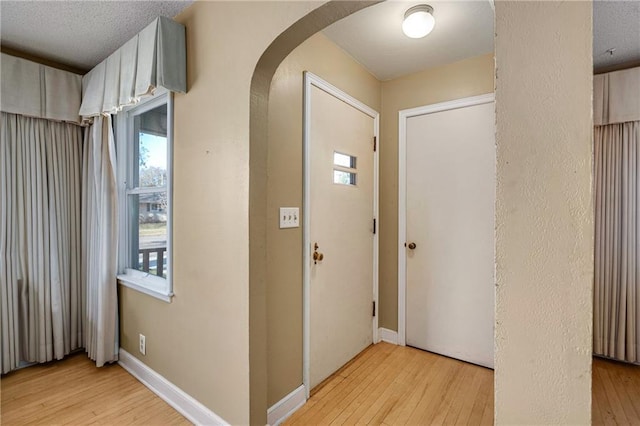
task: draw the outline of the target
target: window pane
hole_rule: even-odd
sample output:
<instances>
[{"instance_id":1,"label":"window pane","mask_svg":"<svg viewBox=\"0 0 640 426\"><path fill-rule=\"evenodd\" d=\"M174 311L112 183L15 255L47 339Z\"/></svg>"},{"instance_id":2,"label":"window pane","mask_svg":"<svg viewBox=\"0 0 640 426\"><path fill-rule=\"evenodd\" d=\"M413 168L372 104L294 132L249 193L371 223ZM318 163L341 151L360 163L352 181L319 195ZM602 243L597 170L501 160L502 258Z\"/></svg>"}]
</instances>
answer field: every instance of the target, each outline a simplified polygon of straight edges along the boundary
<instances>
[{"instance_id":1,"label":"window pane","mask_svg":"<svg viewBox=\"0 0 640 426\"><path fill-rule=\"evenodd\" d=\"M132 230L134 235L132 249L134 269L167 278L167 191L157 192L158 193L131 195L132 210L137 216L137 220L133 226L138 228Z\"/></svg>"},{"instance_id":2,"label":"window pane","mask_svg":"<svg viewBox=\"0 0 640 426\"><path fill-rule=\"evenodd\" d=\"M350 168L356 168L356 157L336 152L334 152L334 165Z\"/></svg>"},{"instance_id":3,"label":"window pane","mask_svg":"<svg viewBox=\"0 0 640 426\"><path fill-rule=\"evenodd\" d=\"M137 167L134 171L133 183L132 187L162 187L166 186L167 180L167 108L165 104L134 117L134 136L136 143L137 150L135 154L137 158Z\"/></svg>"},{"instance_id":4,"label":"window pane","mask_svg":"<svg viewBox=\"0 0 640 426\"><path fill-rule=\"evenodd\" d=\"M356 173L339 170L334 170L333 182L336 184L351 185L356 185Z\"/></svg>"}]
</instances>

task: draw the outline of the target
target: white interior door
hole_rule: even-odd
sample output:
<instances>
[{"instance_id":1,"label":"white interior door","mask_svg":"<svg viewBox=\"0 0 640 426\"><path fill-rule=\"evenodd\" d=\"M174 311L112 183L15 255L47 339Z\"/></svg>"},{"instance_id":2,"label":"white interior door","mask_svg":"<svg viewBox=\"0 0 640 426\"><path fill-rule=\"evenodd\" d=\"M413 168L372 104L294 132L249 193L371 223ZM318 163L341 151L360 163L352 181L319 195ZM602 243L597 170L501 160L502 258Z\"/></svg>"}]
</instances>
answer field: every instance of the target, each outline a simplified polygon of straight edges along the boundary
<instances>
[{"instance_id":1,"label":"white interior door","mask_svg":"<svg viewBox=\"0 0 640 426\"><path fill-rule=\"evenodd\" d=\"M374 154L373 150L374 118L322 89L310 86L310 110L308 134L309 178L309 258L307 267L309 272L310 323L309 386L313 388L373 342L372 303L374 299L374 237L373 232L374 198ZM314 251L319 259L313 260Z\"/></svg>"},{"instance_id":2,"label":"white interior door","mask_svg":"<svg viewBox=\"0 0 640 426\"><path fill-rule=\"evenodd\" d=\"M406 306L406 343L412 346L484 366L493 368L494 316L494 233L495 167L494 104L491 96L488 102L412 116L406 120L406 244Z\"/></svg>"}]
</instances>

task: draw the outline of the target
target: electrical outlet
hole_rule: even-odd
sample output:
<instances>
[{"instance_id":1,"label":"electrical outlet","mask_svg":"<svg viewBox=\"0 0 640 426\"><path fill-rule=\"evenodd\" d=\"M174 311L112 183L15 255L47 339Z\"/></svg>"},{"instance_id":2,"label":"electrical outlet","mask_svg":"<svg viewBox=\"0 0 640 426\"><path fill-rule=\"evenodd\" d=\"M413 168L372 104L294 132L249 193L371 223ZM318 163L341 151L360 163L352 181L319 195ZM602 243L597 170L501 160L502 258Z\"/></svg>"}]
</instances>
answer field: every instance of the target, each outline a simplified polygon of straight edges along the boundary
<instances>
[{"instance_id":1,"label":"electrical outlet","mask_svg":"<svg viewBox=\"0 0 640 426\"><path fill-rule=\"evenodd\" d=\"M139 334L139 350L142 355L146 355L146 339L145 335L141 334Z\"/></svg>"}]
</instances>

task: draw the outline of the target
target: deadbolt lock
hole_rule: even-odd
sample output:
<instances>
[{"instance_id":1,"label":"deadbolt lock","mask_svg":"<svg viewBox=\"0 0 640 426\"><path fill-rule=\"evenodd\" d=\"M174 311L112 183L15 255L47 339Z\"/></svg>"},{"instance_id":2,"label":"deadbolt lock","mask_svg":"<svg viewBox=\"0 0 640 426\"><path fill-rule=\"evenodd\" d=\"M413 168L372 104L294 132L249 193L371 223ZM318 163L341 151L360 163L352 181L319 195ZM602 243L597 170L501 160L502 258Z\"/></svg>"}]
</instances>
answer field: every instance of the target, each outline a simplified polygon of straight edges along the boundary
<instances>
[{"instance_id":1,"label":"deadbolt lock","mask_svg":"<svg viewBox=\"0 0 640 426\"><path fill-rule=\"evenodd\" d=\"M407 246L410 250L414 250L417 246L416 247L416 243L412 242L407 245Z\"/></svg>"}]
</instances>

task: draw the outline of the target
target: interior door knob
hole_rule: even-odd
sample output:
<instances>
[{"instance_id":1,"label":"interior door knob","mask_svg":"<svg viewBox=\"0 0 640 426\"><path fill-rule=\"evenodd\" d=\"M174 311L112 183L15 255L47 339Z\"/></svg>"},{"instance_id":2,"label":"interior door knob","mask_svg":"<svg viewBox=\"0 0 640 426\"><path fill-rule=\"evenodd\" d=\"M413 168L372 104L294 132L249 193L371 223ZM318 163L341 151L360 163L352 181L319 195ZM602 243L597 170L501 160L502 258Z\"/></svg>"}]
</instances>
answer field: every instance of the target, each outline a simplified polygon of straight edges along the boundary
<instances>
[{"instance_id":1,"label":"interior door knob","mask_svg":"<svg viewBox=\"0 0 640 426\"><path fill-rule=\"evenodd\" d=\"M314 264L317 264L318 261L322 261L324 257L323 253L317 251L317 250L319 247L318 243L316 242L314 245L314 249L313 256Z\"/></svg>"},{"instance_id":2,"label":"interior door knob","mask_svg":"<svg viewBox=\"0 0 640 426\"><path fill-rule=\"evenodd\" d=\"M407 245L407 246L410 250L414 250L417 246L416 243L412 242Z\"/></svg>"}]
</instances>

